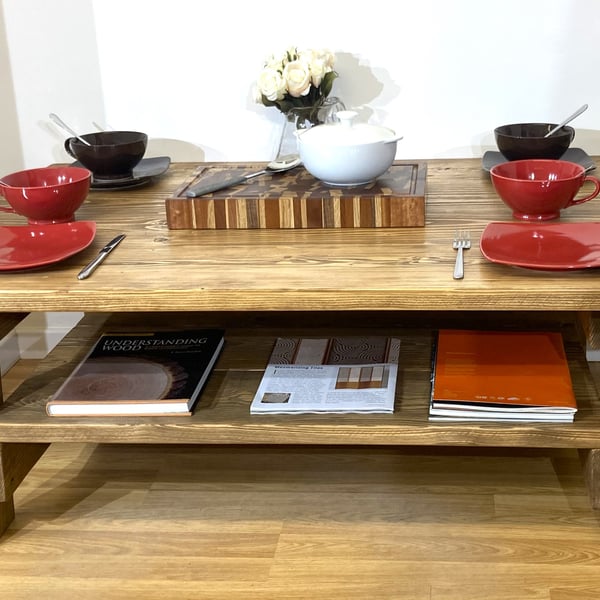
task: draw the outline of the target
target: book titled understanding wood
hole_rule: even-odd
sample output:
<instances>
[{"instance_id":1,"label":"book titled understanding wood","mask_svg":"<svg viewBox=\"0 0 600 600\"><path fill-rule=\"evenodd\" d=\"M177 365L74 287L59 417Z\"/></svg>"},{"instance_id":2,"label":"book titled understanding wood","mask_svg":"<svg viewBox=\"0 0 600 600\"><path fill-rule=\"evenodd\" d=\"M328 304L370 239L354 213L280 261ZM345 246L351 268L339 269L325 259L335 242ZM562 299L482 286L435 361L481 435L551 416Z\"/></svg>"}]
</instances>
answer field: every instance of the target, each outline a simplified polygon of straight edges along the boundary
<instances>
[{"instance_id":1,"label":"book titled understanding wood","mask_svg":"<svg viewBox=\"0 0 600 600\"><path fill-rule=\"evenodd\" d=\"M577 408L568 364L561 334L556 332L535 332L448 330L440 330L435 348L430 411L430 420L500 420L523 421L572 421Z\"/></svg>"},{"instance_id":2,"label":"book titled understanding wood","mask_svg":"<svg viewBox=\"0 0 600 600\"><path fill-rule=\"evenodd\" d=\"M377 336L348 336L329 338L278 338L250 409L252 414L279 413L393 413L394 403L400 346L400 339Z\"/></svg>"},{"instance_id":3,"label":"book titled understanding wood","mask_svg":"<svg viewBox=\"0 0 600 600\"><path fill-rule=\"evenodd\" d=\"M219 355L224 343L224 331L212 329L201 330L106 334L102 335L88 354L49 401L45 407L50 416L189 415Z\"/></svg>"}]
</instances>

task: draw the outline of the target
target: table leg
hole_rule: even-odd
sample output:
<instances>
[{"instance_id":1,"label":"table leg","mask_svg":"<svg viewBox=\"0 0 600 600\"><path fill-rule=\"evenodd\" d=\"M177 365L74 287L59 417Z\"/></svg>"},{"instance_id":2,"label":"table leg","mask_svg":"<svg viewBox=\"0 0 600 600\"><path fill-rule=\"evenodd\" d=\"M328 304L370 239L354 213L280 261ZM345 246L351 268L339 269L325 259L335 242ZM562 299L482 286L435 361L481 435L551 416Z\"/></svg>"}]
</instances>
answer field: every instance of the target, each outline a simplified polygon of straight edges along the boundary
<instances>
[{"instance_id":1,"label":"table leg","mask_svg":"<svg viewBox=\"0 0 600 600\"><path fill-rule=\"evenodd\" d=\"M600 509L600 449L580 449L579 454L584 471L584 476L587 486L591 504L593 509Z\"/></svg>"},{"instance_id":2,"label":"table leg","mask_svg":"<svg viewBox=\"0 0 600 600\"><path fill-rule=\"evenodd\" d=\"M596 312L585 311L578 313L580 327L583 333L585 345L586 357L589 362L595 362L600 361L600 313Z\"/></svg>"},{"instance_id":3,"label":"table leg","mask_svg":"<svg viewBox=\"0 0 600 600\"><path fill-rule=\"evenodd\" d=\"M0 443L0 535L4 533L14 518L14 492L31 469L42 455L49 445L45 443Z\"/></svg>"}]
</instances>

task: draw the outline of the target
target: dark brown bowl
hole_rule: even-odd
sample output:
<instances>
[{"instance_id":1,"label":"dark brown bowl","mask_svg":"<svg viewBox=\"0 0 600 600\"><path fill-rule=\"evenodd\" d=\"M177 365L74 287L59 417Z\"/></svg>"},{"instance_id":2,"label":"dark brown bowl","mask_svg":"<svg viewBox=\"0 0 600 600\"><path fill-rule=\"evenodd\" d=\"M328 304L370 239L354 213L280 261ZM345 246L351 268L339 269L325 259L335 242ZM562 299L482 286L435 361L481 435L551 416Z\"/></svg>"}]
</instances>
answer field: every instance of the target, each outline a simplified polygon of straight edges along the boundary
<instances>
[{"instance_id":1,"label":"dark brown bowl","mask_svg":"<svg viewBox=\"0 0 600 600\"><path fill-rule=\"evenodd\" d=\"M569 126L564 126L548 138L543 137L557 124L541 123L520 123L518 124L510 124L497 127L494 131L496 141L499 151L510 161L528 159L558 159L566 152L575 136L575 130Z\"/></svg>"},{"instance_id":2,"label":"dark brown bowl","mask_svg":"<svg viewBox=\"0 0 600 600\"><path fill-rule=\"evenodd\" d=\"M93 173L94 179L110 179L127 177L132 175L133 169L142 159L146 150L148 137L146 133L131 131L109 131L85 134L80 137L92 145L88 146L75 137L69 138L65 141L65 148L68 153Z\"/></svg>"}]
</instances>

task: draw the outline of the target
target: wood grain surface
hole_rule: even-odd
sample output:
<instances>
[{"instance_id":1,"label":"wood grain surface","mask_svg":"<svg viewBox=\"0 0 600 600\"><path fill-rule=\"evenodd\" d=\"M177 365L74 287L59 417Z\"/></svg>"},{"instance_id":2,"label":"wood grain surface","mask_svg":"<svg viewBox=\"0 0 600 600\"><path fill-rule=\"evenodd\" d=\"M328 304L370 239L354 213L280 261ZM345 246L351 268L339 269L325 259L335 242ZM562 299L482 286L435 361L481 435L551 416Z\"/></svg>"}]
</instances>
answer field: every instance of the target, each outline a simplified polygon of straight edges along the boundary
<instances>
[{"instance_id":1,"label":"wood grain surface","mask_svg":"<svg viewBox=\"0 0 600 600\"><path fill-rule=\"evenodd\" d=\"M477 600L596 600L600 582L600 532L597 515L590 509L576 452L563 450L482 449L347 447L208 447L61 443L51 446L16 493L16 518L0 543L2 600L160 600L177 598L193 600Z\"/></svg>"}]
</instances>

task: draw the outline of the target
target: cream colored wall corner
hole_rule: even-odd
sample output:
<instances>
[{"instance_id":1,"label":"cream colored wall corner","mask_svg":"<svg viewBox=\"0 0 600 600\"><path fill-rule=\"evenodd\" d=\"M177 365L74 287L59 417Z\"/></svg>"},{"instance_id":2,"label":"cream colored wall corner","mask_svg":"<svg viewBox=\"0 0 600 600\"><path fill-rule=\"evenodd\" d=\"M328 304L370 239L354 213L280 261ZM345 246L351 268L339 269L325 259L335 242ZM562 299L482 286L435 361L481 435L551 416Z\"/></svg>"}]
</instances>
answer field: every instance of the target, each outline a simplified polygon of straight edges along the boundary
<instances>
[{"instance_id":1,"label":"cream colored wall corner","mask_svg":"<svg viewBox=\"0 0 600 600\"><path fill-rule=\"evenodd\" d=\"M84 312L48 312L44 313L32 313L16 327L20 356L24 358L44 358L84 316Z\"/></svg>"},{"instance_id":2,"label":"cream colored wall corner","mask_svg":"<svg viewBox=\"0 0 600 600\"><path fill-rule=\"evenodd\" d=\"M20 359L20 352L18 342L18 337L15 329L8 334L4 338L0 339L0 373L3 375Z\"/></svg>"},{"instance_id":3,"label":"cream colored wall corner","mask_svg":"<svg viewBox=\"0 0 600 600\"><path fill-rule=\"evenodd\" d=\"M0 146L0 175L7 174L24 168L24 159L18 124L18 117L8 45L3 11L0 5L0 80L2 84L2 92L0 96L0 130L2 134L2 142Z\"/></svg>"},{"instance_id":4,"label":"cream colored wall corner","mask_svg":"<svg viewBox=\"0 0 600 600\"><path fill-rule=\"evenodd\" d=\"M99 73L92 6L92 0L60 0L50 3L25 3L15 0L0 0L0 79L2 86L0 97L0 129L2 136L0 147L0 176L26 168L46 165L61 159L63 134L47 123L48 112L57 112L76 125L82 125L72 118L85 106L100 122L105 116ZM0 341L0 369L3 374L20 358L43 358L70 330L82 317L84 313L39 313L30 315ZM61 17L67 13L78 25L74 28ZM32 39L43 51L32 52ZM78 94L73 94L72 81L78 81ZM78 48L78 53L70 52L71 45ZM66 68L70 55L74 64Z\"/></svg>"},{"instance_id":5,"label":"cream colored wall corner","mask_svg":"<svg viewBox=\"0 0 600 600\"><path fill-rule=\"evenodd\" d=\"M44 358L82 318L85 313L79 312L49 312L45 313L31 313L16 327L6 336L0 340L0 366L2 375L20 359L37 359Z\"/></svg>"}]
</instances>

